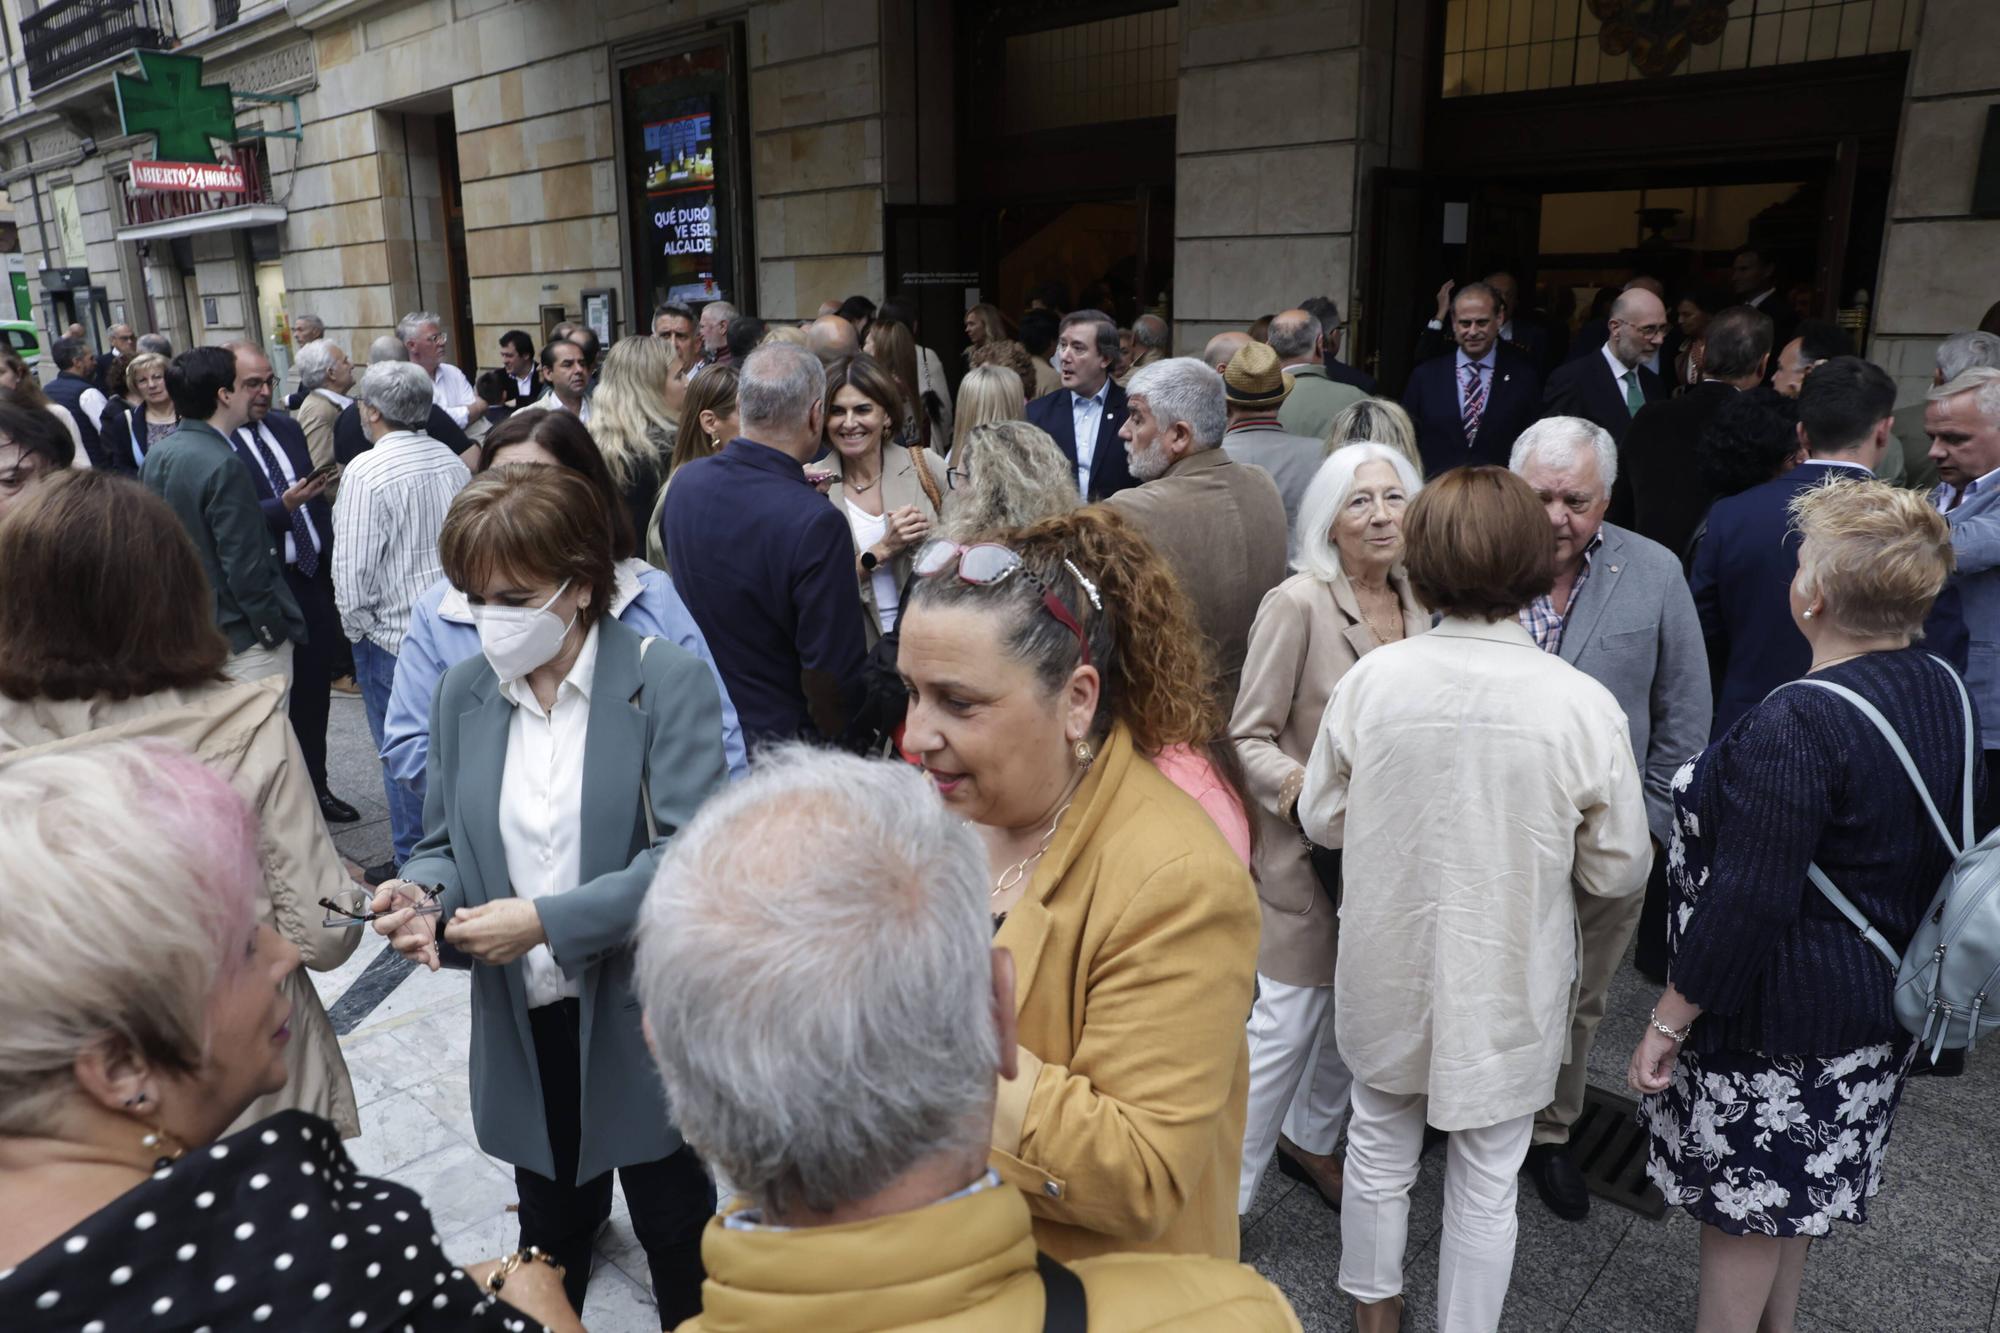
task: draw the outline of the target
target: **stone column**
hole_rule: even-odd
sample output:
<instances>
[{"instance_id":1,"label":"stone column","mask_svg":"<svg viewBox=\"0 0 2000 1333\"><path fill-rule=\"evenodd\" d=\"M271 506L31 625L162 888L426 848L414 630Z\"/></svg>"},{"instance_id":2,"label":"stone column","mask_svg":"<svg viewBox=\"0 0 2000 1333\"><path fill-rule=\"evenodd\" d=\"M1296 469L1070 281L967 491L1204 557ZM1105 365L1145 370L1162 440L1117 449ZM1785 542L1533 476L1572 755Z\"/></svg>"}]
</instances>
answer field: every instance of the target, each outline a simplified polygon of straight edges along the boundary
<instances>
[{"instance_id":1,"label":"stone column","mask_svg":"<svg viewBox=\"0 0 2000 1333\"><path fill-rule=\"evenodd\" d=\"M1988 307L2000 299L2000 219L1970 216L1973 179L1990 107L2000 102L2000 64L1992 58L2000 46L2000 7L1991 0L1926 0L1914 49L1899 135L1869 355L1898 378L1901 404L1918 401L1933 377L1936 345L1944 336L1976 328Z\"/></svg>"},{"instance_id":2,"label":"stone column","mask_svg":"<svg viewBox=\"0 0 2000 1333\"><path fill-rule=\"evenodd\" d=\"M1346 313L1352 304L1361 183L1367 170L1388 160L1393 121L1383 97L1392 76L1414 83L1415 62L1396 60L1392 0L1271 0L1249 7L1231 0L1182 0L1177 138L1175 289L1176 348L1195 355L1214 332L1246 325L1315 294L1333 295ZM1413 119L1393 130L1397 143L1416 143Z\"/></svg>"}]
</instances>

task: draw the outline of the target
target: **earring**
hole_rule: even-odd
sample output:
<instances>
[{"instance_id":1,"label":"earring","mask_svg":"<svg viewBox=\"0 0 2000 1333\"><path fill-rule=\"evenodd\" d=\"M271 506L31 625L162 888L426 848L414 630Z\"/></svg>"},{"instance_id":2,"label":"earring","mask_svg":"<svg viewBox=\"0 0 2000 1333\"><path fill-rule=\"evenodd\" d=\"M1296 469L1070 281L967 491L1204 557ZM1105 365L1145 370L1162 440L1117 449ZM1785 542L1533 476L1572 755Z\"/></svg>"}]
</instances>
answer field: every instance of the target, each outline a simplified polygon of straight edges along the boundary
<instances>
[{"instance_id":1,"label":"earring","mask_svg":"<svg viewBox=\"0 0 2000 1333\"><path fill-rule=\"evenodd\" d=\"M184 1156L188 1149L176 1137L159 1127L153 1125L141 1139L142 1146L149 1152L157 1153L154 1163L155 1170L164 1168Z\"/></svg>"},{"instance_id":2,"label":"earring","mask_svg":"<svg viewBox=\"0 0 2000 1333\"><path fill-rule=\"evenodd\" d=\"M1806 609L1801 614L1803 619L1810 619L1814 617L1814 611L1810 609Z\"/></svg>"},{"instance_id":3,"label":"earring","mask_svg":"<svg viewBox=\"0 0 2000 1333\"><path fill-rule=\"evenodd\" d=\"M1073 749L1078 763L1083 769L1088 769L1094 761L1094 753L1087 740L1080 739L1075 742Z\"/></svg>"},{"instance_id":4,"label":"earring","mask_svg":"<svg viewBox=\"0 0 2000 1333\"><path fill-rule=\"evenodd\" d=\"M148 1094L142 1091L126 1100L125 1104L127 1107L134 1108L142 1107L148 1099Z\"/></svg>"}]
</instances>

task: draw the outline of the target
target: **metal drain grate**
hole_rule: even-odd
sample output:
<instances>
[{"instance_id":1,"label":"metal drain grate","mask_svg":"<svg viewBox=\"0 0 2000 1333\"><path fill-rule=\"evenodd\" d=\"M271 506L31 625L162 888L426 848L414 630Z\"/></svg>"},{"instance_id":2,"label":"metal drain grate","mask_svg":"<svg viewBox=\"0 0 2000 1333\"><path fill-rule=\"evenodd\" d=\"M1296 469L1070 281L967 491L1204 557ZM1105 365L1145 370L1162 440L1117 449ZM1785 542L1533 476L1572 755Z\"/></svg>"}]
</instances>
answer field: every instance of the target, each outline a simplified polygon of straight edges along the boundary
<instances>
[{"instance_id":1,"label":"metal drain grate","mask_svg":"<svg viewBox=\"0 0 2000 1333\"><path fill-rule=\"evenodd\" d=\"M1647 1177L1647 1133L1637 1119L1636 1102L1590 1085L1580 1117L1572 1128L1569 1143L1571 1153L1592 1194L1653 1220L1663 1218L1666 1208L1663 1196Z\"/></svg>"}]
</instances>

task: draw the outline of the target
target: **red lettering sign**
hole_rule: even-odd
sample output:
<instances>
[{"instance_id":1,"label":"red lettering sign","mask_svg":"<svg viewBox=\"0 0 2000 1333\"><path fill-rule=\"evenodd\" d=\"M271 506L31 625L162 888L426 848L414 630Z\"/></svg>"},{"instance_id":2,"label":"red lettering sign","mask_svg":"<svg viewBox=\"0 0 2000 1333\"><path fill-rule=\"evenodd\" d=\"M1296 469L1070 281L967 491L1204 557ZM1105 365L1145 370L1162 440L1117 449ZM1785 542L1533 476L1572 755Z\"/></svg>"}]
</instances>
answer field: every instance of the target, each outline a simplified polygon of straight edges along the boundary
<instances>
[{"instance_id":1,"label":"red lettering sign","mask_svg":"<svg viewBox=\"0 0 2000 1333\"><path fill-rule=\"evenodd\" d=\"M247 187L242 167L235 163L183 163L135 159L130 162L132 187L136 190L246 193Z\"/></svg>"}]
</instances>

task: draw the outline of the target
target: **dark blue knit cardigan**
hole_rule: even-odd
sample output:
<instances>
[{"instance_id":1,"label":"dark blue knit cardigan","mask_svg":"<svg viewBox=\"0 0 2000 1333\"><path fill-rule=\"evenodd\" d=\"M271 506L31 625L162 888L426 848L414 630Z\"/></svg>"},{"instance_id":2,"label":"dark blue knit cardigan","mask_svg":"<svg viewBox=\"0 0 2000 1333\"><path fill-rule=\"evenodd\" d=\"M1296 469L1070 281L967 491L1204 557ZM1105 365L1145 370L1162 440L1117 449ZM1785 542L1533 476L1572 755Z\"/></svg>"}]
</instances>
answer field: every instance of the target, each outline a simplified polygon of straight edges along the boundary
<instances>
[{"instance_id":1,"label":"dark blue knit cardigan","mask_svg":"<svg viewBox=\"0 0 2000 1333\"><path fill-rule=\"evenodd\" d=\"M1702 755L1689 788L1675 793L1676 817L1687 831L1691 875L1709 870L1686 925L1678 930L1669 973L1676 988L1705 1011L1688 1045L1696 1053L1724 1049L1826 1057L1902 1035L1891 1006L1892 970L1806 879L1807 865L1814 860L1899 951L1905 947L1950 864L1950 855L1889 745L1849 703L1824 690L1793 684L1774 693L1740 719ZM1869 654L1819 673L1871 701L1898 731L1956 837L1960 822L1964 753L1962 705L1946 670L1914 648ZM1984 795L1984 757L1975 731L1975 803ZM1676 880L1671 907L1677 921L1688 899Z\"/></svg>"}]
</instances>

